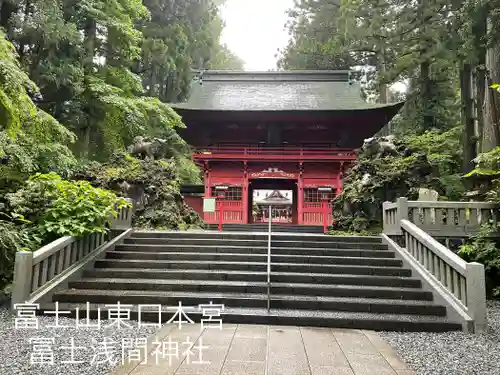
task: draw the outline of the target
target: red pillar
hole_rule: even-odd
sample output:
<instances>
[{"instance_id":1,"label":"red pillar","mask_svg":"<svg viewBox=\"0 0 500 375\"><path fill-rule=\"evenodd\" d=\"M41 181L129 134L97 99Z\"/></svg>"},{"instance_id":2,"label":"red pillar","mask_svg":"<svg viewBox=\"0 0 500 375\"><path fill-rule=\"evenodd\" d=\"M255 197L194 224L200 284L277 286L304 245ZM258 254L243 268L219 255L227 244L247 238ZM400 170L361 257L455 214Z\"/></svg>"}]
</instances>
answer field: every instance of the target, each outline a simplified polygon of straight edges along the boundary
<instances>
[{"instance_id":1,"label":"red pillar","mask_svg":"<svg viewBox=\"0 0 500 375\"><path fill-rule=\"evenodd\" d=\"M210 170L207 162L205 165L204 188L204 197L206 198L210 198L211 196L211 181Z\"/></svg>"},{"instance_id":2,"label":"red pillar","mask_svg":"<svg viewBox=\"0 0 500 375\"><path fill-rule=\"evenodd\" d=\"M204 170L205 174L204 179L204 197L207 198L211 198L211 179L209 166L207 162L205 164ZM205 223L209 221L209 217L210 213L208 212L204 212L203 214L203 218Z\"/></svg>"},{"instance_id":3,"label":"red pillar","mask_svg":"<svg viewBox=\"0 0 500 375\"><path fill-rule=\"evenodd\" d=\"M247 170L247 165L245 161L244 172L244 178L242 190L242 198L243 214L242 221L243 225L248 223L249 211L249 199L249 184Z\"/></svg>"},{"instance_id":4,"label":"red pillar","mask_svg":"<svg viewBox=\"0 0 500 375\"><path fill-rule=\"evenodd\" d=\"M300 165L300 170L297 184L298 188L297 195L297 203L298 219L297 223L300 225L304 224L303 223L303 215L304 195L302 167L302 162Z\"/></svg>"}]
</instances>

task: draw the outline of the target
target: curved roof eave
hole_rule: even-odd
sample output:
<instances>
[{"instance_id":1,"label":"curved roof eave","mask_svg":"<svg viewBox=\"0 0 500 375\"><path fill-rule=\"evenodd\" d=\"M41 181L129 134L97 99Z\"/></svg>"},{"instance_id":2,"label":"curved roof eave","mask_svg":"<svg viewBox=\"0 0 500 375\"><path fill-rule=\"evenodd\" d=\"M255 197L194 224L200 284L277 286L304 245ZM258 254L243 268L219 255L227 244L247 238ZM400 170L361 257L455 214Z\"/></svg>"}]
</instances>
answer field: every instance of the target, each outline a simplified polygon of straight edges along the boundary
<instances>
[{"instance_id":1,"label":"curved roof eave","mask_svg":"<svg viewBox=\"0 0 500 375\"><path fill-rule=\"evenodd\" d=\"M243 114L247 114L250 116L267 116L271 117L278 116L303 116L334 117L344 116L353 117L361 116L364 117L381 117L385 118L385 122L389 122L401 109L405 103L403 100L402 102L387 104L375 104L368 107L358 108L326 109L296 109L292 110L288 109L278 110L252 110L248 109L232 110L210 109L202 109L180 108L172 107L178 114L185 118L198 118L205 115L213 119L216 116L228 116L228 118L234 118Z\"/></svg>"},{"instance_id":2,"label":"curved roof eave","mask_svg":"<svg viewBox=\"0 0 500 375\"><path fill-rule=\"evenodd\" d=\"M250 112L251 113L276 113L285 112L290 113L295 112L299 113L310 112L314 113L315 112L319 113L338 112L366 111L384 109L384 108L391 109L393 108L399 110L405 105L405 101L400 101L400 102L384 104L371 104L367 103L366 107L356 107L348 108L350 107L326 109L244 109L246 108L238 109L226 109L204 108L191 108L183 106L184 103L172 103L168 104L176 111L195 112L223 113L227 112L236 113Z\"/></svg>"}]
</instances>

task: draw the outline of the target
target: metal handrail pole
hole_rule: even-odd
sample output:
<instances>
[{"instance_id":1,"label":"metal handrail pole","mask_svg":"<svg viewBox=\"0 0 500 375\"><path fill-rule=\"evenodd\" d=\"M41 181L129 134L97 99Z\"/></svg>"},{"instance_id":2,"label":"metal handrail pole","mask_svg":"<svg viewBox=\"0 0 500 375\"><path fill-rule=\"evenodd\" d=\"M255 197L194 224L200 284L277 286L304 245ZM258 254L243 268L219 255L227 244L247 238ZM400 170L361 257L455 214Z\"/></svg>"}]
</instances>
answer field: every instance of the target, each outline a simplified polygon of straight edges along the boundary
<instances>
[{"instance_id":1,"label":"metal handrail pole","mask_svg":"<svg viewBox=\"0 0 500 375\"><path fill-rule=\"evenodd\" d=\"M268 224L268 246L267 267L267 307L268 313L270 310L270 295L271 263L271 234L272 212L272 207L273 206L269 205Z\"/></svg>"}]
</instances>

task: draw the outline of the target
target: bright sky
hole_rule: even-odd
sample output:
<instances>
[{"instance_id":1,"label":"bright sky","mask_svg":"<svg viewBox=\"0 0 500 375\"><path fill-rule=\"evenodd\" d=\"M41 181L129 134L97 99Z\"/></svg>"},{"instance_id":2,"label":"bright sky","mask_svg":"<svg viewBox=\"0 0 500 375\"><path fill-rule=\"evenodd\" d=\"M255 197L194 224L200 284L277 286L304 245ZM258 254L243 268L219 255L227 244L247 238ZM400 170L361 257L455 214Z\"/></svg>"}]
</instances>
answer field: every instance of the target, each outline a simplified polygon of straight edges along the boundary
<instances>
[{"instance_id":1,"label":"bright sky","mask_svg":"<svg viewBox=\"0 0 500 375\"><path fill-rule=\"evenodd\" d=\"M276 68L276 55L278 48L283 48L290 38L284 27L287 20L286 10L293 7L293 0L228 0L222 10L222 15L227 25L222 36L222 42L227 44L230 49L245 61L245 70L254 71L265 71Z\"/></svg>"},{"instance_id":2,"label":"bright sky","mask_svg":"<svg viewBox=\"0 0 500 375\"><path fill-rule=\"evenodd\" d=\"M293 7L294 0L227 0L222 9L222 16L226 24L221 40L225 44L245 62L245 71L264 71L276 69L276 55L278 50L286 46L290 37L284 26L287 20L286 11ZM396 91L406 91L406 85L400 81L392 86Z\"/></svg>"}]
</instances>

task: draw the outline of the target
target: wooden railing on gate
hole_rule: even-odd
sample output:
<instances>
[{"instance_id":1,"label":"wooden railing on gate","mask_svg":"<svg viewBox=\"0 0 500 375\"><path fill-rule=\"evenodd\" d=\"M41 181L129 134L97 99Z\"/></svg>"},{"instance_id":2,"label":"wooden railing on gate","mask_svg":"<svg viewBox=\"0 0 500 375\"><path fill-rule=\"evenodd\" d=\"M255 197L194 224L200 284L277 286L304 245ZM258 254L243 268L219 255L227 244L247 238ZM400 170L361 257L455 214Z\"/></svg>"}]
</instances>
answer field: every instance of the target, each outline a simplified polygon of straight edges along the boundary
<instances>
[{"instance_id":1,"label":"wooden railing on gate","mask_svg":"<svg viewBox=\"0 0 500 375\"><path fill-rule=\"evenodd\" d=\"M232 201L230 200L222 200L222 214L223 224L241 224L244 222L243 217L243 201L239 200ZM220 201L218 198L215 212L205 212L204 220L206 223L215 224L219 223L221 207L220 206Z\"/></svg>"},{"instance_id":2,"label":"wooden railing on gate","mask_svg":"<svg viewBox=\"0 0 500 375\"><path fill-rule=\"evenodd\" d=\"M280 158L293 160L297 159L310 160L328 160L351 161L356 160L356 152L351 149L321 148L313 147L308 148L296 147L257 147L218 146L214 147L207 147L195 150L193 154L194 159L208 160L213 159L239 159L243 158L251 160L256 159L263 160Z\"/></svg>"},{"instance_id":3,"label":"wooden railing on gate","mask_svg":"<svg viewBox=\"0 0 500 375\"><path fill-rule=\"evenodd\" d=\"M323 202L304 202L303 207L303 225L324 225L326 219L326 226L329 227L332 225L333 221L332 206L331 202Z\"/></svg>"}]
</instances>

